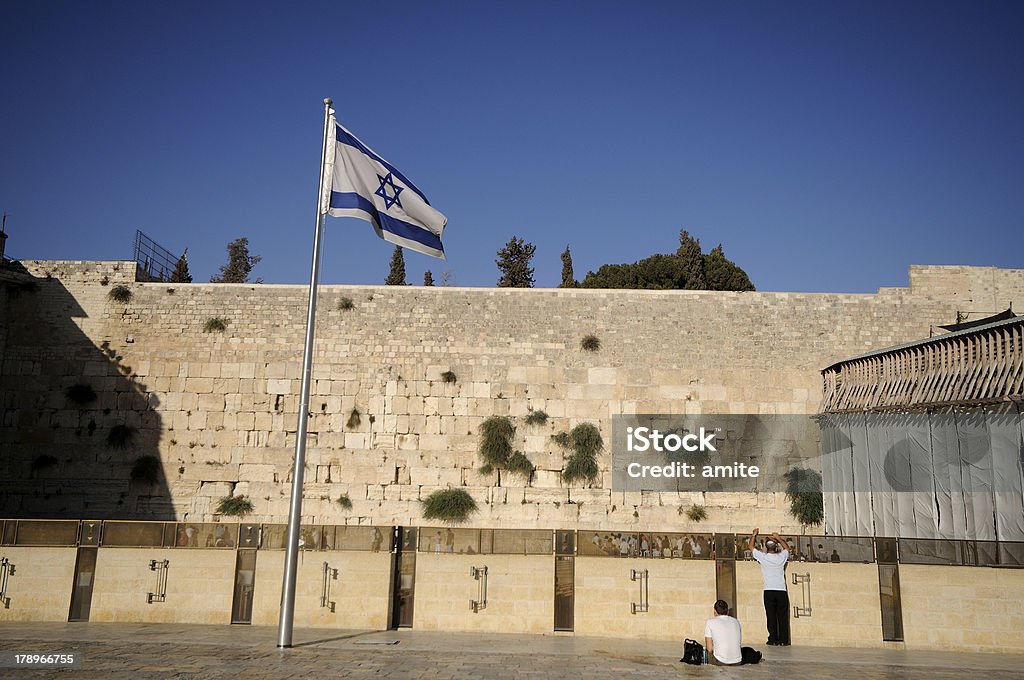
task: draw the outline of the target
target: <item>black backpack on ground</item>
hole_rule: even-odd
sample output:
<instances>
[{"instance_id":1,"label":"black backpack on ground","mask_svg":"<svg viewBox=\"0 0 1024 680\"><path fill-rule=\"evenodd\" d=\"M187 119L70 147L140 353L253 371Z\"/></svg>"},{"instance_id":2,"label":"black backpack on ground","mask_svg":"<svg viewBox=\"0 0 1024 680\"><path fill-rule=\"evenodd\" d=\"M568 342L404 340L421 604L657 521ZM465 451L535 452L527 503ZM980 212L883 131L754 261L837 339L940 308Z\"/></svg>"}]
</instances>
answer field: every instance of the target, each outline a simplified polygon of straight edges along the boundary
<instances>
[{"instance_id":1,"label":"black backpack on ground","mask_svg":"<svg viewBox=\"0 0 1024 680\"><path fill-rule=\"evenodd\" d=\"M743 665L752 664L758 664L762 658L762 653L750 647L741 647L742 663Z\"/></svg>"},{"instance_id":2,"label":"black backpack on ground","mask_svg":"<svg viewBox=\"0 0 1024 680\"><path fill-rule=\"evenodd\" d=\"M695 665L702 665L704 657L704 646L692 639L685 639L684 644L684 653L680 661L684 663Z\"/></svg>"}]
</instances>

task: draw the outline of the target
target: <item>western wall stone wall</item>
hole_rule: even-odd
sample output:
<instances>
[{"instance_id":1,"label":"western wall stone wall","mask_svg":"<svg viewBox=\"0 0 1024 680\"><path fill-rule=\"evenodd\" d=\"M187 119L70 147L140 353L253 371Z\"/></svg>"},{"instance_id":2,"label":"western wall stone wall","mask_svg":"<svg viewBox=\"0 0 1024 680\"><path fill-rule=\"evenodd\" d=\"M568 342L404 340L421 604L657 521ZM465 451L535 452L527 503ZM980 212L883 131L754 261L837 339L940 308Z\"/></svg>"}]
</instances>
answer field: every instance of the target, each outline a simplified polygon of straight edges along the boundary
<instances>
[{"instance_id":1,"label":"western wall stone wall","mask_svg":"<svg viewBox=\"0 0 1024 680\"><path fill-rule=\"evenodd\" d=\"M753 525L799 531L781 494L612 493L606 452L602 459L603 477L592 486L564 484L559 477L566 456L549 438L582 422L595 423L608 444L613 413L816 413L821 394L820 369L843 358L928 336L938 324L953 323L959 310L979 313L1024 307L1024 270L959 267L913 267L908 288L886 288L876 294L746 293L687 291L529 290L324 285L320 290L303 513L306 522L425 525L419 500L437 488L464 487L481 507L469 523L480 527L747 531ZM295 437L307 292L306 286L135 283L134 262L24 262L39 282L35 292L4 297L0 310L7 329L0 378L3 408L0 423L0 515L11 517L65 517L211 520L222 496L246 494L256 506L248 521L286 522ZM538 468L533 479L479 474L478 425L491 415L513 417L518 445ZM132 478L132 467L145 455L159 458L162 471L155 483ZM65 390L75 384L88 384L98 396L91 404L71 403ZM694 503L708 506L708 519L696 525L681 512ZM133 298L121 304L108 296L114 285L128 285ZM551 416L545 425L527 425L523 418L533 409ZM582 351L580 340L591 333L601 341L598 352ZM226 321L225 331L203 331L214 317ZM353 503L350 511L335 502L344 493Z\"/></svg>"}]
</instances>

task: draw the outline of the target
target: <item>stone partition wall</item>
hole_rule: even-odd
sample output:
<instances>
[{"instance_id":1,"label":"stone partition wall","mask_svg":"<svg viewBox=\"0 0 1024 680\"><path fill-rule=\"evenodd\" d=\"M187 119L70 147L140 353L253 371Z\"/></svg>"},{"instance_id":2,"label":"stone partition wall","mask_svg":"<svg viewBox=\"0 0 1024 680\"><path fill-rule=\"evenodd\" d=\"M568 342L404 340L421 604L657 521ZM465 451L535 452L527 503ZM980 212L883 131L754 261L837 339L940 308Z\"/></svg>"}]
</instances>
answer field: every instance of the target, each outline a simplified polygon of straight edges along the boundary
<instances>
[{"instance_id":1,"label":"stone partition wall","mask_svg":"<svg viewBox=\"0 0 1024 680\"><path fill-rule=\"evenodd\" d=\"M391 554L386 552L324 551L304 551L299 554L294 615L294 625L298 627L378 630L387 628L389 623L389 602L391 567ZM285 552L261 550L257 552L252 614L252 625L277 625L279 621ZM321 604L324 562L338 571L337 579L331 579L329 586L329 602L335 602L334 612Z\"/></svg>"},{"instance_id":2,"label":"stone partition wall","mask_svg":"<svg viewBox=\"0 0 1024 680\"><path fill-rule=\"evenodd\" d=\"M104 548L98 550L89 621L103 622L128 622L230 624L233 592L233 582L236 554L235 550L170 549L149 548ZM147 593L158 593L158 574L149 567L152 560L159 562L167 560L165 600L147 604Z\"/></svg>"},{"instance_id":3,"label":"stone partition wall","mask_svg":"<svg viewBox=\"0 0 1024 680\"><path fill-rule=\"evenodd\" d=\"M9 576L5 596L10 600L9 607L0 602L0 621L67 621L70 609L71 593L77 553L75 547L33 547L1 546L0 558L7 558L15 568L15 573Z\"/></svg>"},{"instance_id":4,"label":"stone partition wall","mask_svg":"<svg viewBox=\"0 0 1024 680\"><path fill-rule=\"evenodd\" d=\"M705 621L713 615L712 610L716 597L715 560L633 559L578 557L575 564L575 632L581 635L676 640L681 641L686 637L702 640ZM641 580L631 580L632 570L648 572L648 611L632 613L631 603L641 604Z\"/></svg>"},{"instance_id":5,"label":"stone partition wall","mask_svg":"<svg viewBox=\"0 0 1024 680\"><path fill-rule=\"evenodd\" d=\"M553 630L554 612L554 561L551 555L504 555L494 554L470 555L422 552L416 558L414 617L413 627L418 630L432 630L549 633ZM471 600L480 601L480 582L471 575L471 567L487 568L486 587L487 606L473 613L470 604Z\"/></svg>"},{"instance_id":6,"label":"stone partition wall","mask_svg":"<svg viewBox=\"0 0 1024 680\"><path fill-rule=\"evenodd\" d=\"M996 311L1011 301L1024 310L1024 271L984 268L911 268L911 286L870 295L755 292L474 289L437 287L323 286L320 291L303 511L305 523L422 525L420 499L438 488L464 487L479 504L473 527L747 531L754 525L798 533L780 494L616 493L610 490L607 450L601 459L602 476L593 486L562 484L565 455L549 438L582 422L597 423L607 446L613 413L815 413L821 396L821 368L846 357L928 336L933 326L954 321L958 311ZM9 517L110 517L211 520L221 497L244 494L254 502L253 522L285 522L295 438L307 292L306 286L134 283L134 262L24 262L39 284L35 291L1 298L7 332L1 373L0 514ZM478 428L491 415L510 416L517 427L515 443L538 468L533 480L479 473ZM161 472L157 480L132 478L136 462L151 455L159 460ZM66 389L83 383L96 392L95 402L71 403ZM697 526L681 513L691 504L706 504L709 517ZM115 284L129 286L131 301L117 303L109 294ZM543 426L524 423L532 409L550 416ZM585 335L599 338L598 352L580 349ZM335 502L344 493L353 503L350 511Z\"/></svg>"},{"instance_id":7,"label":"stone partition wall","mask_svg":"<svg viewBox=\"0 0 1024 680\"><path fill-rule=\"evenodd\" d=\"M987 569L983 571L958 567L923 565L900 565L900 578L905 644L907 649L935 649L976 651L994 653L1024 653L1024 569Z\"/></svg>"},{"instance_id":8,"label":"stone partition wall","mask_svg":"<svg viewBox=\"0 0 1024 680\"><path fill-rule=\"evenodd\" d=\"M881 614L877 564L789 562L786 569L787 585L790 601L791 644L798 646L855 647L877 648L884 645ZM763 598L763 580L760 567L756 561L748 560L736 564L737 596L736 615L741 623L745 643L762 650L767 640L767 629ZM803 584L793 584L793 574L809 575L810 616L793 617L793 606L808 607ZM974 573L971 569L962 568L964 574Z\"/></svg>"}]
</instances>

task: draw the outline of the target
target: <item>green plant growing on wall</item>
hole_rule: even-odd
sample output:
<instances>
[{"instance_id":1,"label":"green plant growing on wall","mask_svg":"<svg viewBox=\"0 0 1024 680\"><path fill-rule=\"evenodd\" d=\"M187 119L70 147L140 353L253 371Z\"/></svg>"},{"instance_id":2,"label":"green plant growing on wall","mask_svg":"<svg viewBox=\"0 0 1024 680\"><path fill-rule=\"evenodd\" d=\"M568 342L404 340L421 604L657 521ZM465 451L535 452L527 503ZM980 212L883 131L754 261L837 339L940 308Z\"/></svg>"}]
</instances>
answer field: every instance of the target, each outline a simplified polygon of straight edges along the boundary
<instances>
[{"instance_id":1,"label":"green plant growing on wall","mask_svg":"<svg viewBox=\"0 0 1024 680\"><path fill-rule=\"evenodd\" d=\"M113 300L120 303L128 303L131 299L133 295L131 289L124 285L116 285L108 292L108 297Z\"/></svg>"},{"instance_id":2,"label":"green plant growing on wall","mask_svg":"<svg viewBox=\"0 0 1024 680\"><path fill-rule=\"evenodd\" d=\"M541 410L531 410L525 418L526 425L543 425L548 421L549 417L545 411Z\"/></svg>"},{"instance_id":3,"label":"green plant growing on wall","mask_svg":"<svg viewBox=\"0 0 1024 680\"><path fill-rule=\"evenodd\" d=\"M253 512L254 506L251 500L244 494L239 496L230 496L222 497L219 501L216 510L217 513L227 516L244 516Z\"/></svg>"},{"instance_id":4,"label":"green plant growing on wall","mask_svg":"<svg viewBox=\"0 0 1024 680\"><path fill-rule=\"evenodd\" d=\"M92 387L86 384L77 384L69 386L65 391L65 394L69 401L79 405L85 405L96 400L97 396Z\"/></svg>"},{"instance_id":5,"label":"green plant growing on wall","mask_svg":"<svg viewBox=\"0 0 1024 680\"><path fill-rule=\"evenodd\" d=\"M454 383L457 381L457 377L455 373L449 370L441 373L441 378L443 382L448 383Z\"/></svg>"},{"instance_id":6,"label":"green plant growing on wall","mask_svg":"<svg viewBox=\"0 0 1024 680\"><path fill-rule=\"evenodd\" d=\"M481 437L478 451L483 463L480 469L481 474L489 474L496 469L505 468L513 452L512 444L515 428L509 418L501 416L491 416L482 423L479 430Z\"/></svg>"},{"instance_id":7,"label":"green plant growing on wall","mask_svg":"<svg viewBox=\"0 0 1024 680\"><path fill-rule=\"evenodd\" d=\"M784 476L787 481L786 497L790 504L790 514L803 525L816 525L822 522L824 517L822 487L822 477L817 471L800 468L791 468Z\"/></svg>"},{"instance_id":8,"label":"green plant growing on wall","mask_svg":"<svg viewBox=\"0 0 1024 680\"><path fill-rule=\"evenodd\" d=\"M599 338L592 334L588 334L582 338L580 346L582 350L589 352L596 352L600 350L601 344Z\"/></svg>"},{"instance_id":9,"label":"green plant growing on wall","mask_svg":"<svg viewBox=\"0 0 1024 680\"><path fill-rule=\"evenodd\" d=\"M350 310L354 308L354 302L351 297L344 296L339 299L338 304L338 311L346 311Z\"/></svg>"},{"instance_id":10,"label":"green plant growing on wall","mask_svg":"<svg viewBox=\"0 0 1024 680\"><path fill-rule=\"evenodd\" d=\"M565 431L552 434L550 438L552 442L565 449L571 448L571 440L568 432Z\"/></svg>"},{"instance_id":11,"label":"green plant growing on wall","mask_svg":"<svg viewBox=\"0 0 1024 680\"><path fill-rule=\"evenodd\" d=\"M133 443L136 432L136 428L126 425L120 424L112 427L107 436L107 446L111 448L120 449L126 449Z\"/></svg>"},{"instance_id":12,"label":"green plant growing on wall","mask_svg":"<svg viewBox=\"0 0 1024 680\"><path fill-rule=\"evenodd\" d=\"M340 507L346 510L351 510L353 506L352 502L349 497L350 496L346 493L339 496L336 502Z\"/></svg>"},{"instance_id":13,"label":"green plant growing on wall","mask_svg":"<svg viewBox=\"0 0 1024 680\"><path fill-rule=\"evenodd\" d=\"M137 458L132 468L130 475L131 481L151 485L155 485L158 481L161 468L160 460L156 456L148 455Z\"/></svg>"},{"instance_id":14,"label":"green plant growing on wall","mask_svg":"<svg viewBox=\"0 0 1024 680\"><path fill-rule=\"evenodd\" d=\"M435 491L421 501L423 508L423 517L428 520L433 519L456 523L466 521L471 514L477 511L478 507L472 496L466 491L462 489L444 489Z\"/></svg>"},{"instance_id":15,"label":"green plant growing on wall","mask_svg":"<svg viewBox=\"0 0 1024 680\"><path fill-rule=\"evenodd\" d=\"M707 511L704 505L694 505L686 510L687 518L696 523L699 523L707 518Z\"/></svg>"},{"instance_id":16,"label":"green plant growing on wall","mask_svg":"<svg viewBox=\"0 0 1024 680\"><path fill-rule=\"evenodd\" d=\"M563 469L562 478L567 484L582 481L593 483L598 477L600 473L597 457L603 449L603 439L598 428L591 423L581 423L567 433L561 433L551 436L553 440L561 446L573 451Z\"/></svg>"},{"instance_id":17,"label":"green plant growing on wall","mask_svg":"<svg viewBox=\"0 0 1024 680\"><path fill-rule=\"evenodd\" d=\"M528 480L532 477L535 467L526 455L522 451L516 450L509 458L504 467L508 472L521 475Z\"/></svg>"},{"instance_id":18,"label":"green plant growing on wall","mask_svg":"<svg viewBox=\"0 0 1024 680\"><path fill-rule=\"evenodd\" d=\"M481 474L490 474L496 470L499 471L498 483L500 487L500 470L505 470L510 473L524 476L529 482L536 467L522 451L513 449L512 441L515 433L515 427L509 417L493 416L482 422L480 429L481 438L479 448L479 454L483 462L479 470Z\"/></svg>"},{"instance_id":19,"label":"green plant growing on wall","mask_svg":"<svg viewBox=\"0 0 1024 680\"><path fill-rule=\"evenodd\" d=\"M206 320L203 327L203 333L224 332L226 329L228 324L228 320L218 317L214 317Z\"/></svg>"}]
</instances>

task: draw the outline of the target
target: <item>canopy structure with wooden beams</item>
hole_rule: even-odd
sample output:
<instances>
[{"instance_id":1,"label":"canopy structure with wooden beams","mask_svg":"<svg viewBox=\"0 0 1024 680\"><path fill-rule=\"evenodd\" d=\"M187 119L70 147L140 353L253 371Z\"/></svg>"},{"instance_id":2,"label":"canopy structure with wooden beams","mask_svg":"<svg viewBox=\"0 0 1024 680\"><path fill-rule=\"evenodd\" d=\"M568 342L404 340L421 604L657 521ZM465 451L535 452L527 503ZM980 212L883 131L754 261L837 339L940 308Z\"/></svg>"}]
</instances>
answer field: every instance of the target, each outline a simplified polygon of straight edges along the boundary
<instances>
[{"instance_id":1,"label":"canopy structure with wooden beams","mask_svg":"<svg viewBox=\"0 0 1024 680\"><path fill-rule=\"evenodd\" d=\"M1024 316L1012 316L970 328L915 342L876 351L836 363L822 371L824 383L820 413L858 413L926 410L933 407L954 406L976 406L1024 400Z\"/></svg>"}]
</instances>

